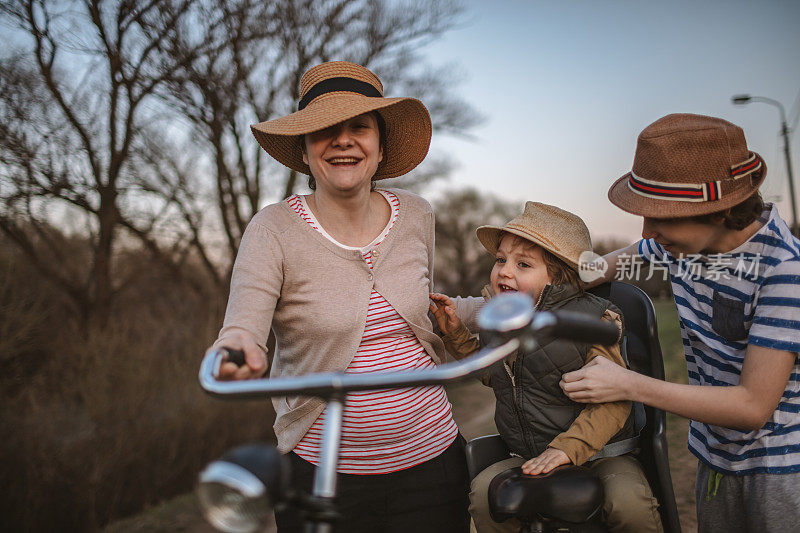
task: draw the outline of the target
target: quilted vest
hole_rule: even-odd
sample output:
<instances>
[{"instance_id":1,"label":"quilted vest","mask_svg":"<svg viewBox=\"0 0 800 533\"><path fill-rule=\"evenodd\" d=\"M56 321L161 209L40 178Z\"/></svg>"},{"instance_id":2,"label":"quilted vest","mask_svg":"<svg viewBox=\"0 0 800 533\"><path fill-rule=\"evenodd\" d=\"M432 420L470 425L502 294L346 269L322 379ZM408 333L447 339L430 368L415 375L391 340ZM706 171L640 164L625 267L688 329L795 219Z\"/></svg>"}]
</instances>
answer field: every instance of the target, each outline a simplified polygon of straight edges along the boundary
<instances>
[{"instance_id":1,"label":"quilted vest","mask_svg":"<svg viewBox=\"0 0 800 533\"><path fill-rule=\"evenodd\" d=\"M559 385L562 374L579 369L584 365L591 344L561 339L543 340L539 347L531 352L518 352L511 365L506 359L489 368L489 385L493 388L496 398L495 423L509 450L527 460L540 454L555 437L568 429L585 405L572 401L564 394ZM547 285L543 290L536 310L563 310L583 313L600 318L607 309L620 313L618 309L608 301L588 293L583 293L568 285ZM614 442L634 436L633 412L623 427L609 442Z\"/></svg>"}]
</instances>

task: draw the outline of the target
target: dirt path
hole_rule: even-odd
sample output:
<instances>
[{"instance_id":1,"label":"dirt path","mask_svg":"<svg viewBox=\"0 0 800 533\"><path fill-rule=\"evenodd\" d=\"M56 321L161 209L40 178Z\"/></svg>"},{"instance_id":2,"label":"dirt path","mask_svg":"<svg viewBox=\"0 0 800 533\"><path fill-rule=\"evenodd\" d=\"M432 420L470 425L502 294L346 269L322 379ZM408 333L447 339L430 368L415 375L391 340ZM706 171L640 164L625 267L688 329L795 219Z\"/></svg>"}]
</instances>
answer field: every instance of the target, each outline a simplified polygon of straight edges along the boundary
<instances>
[{"instance_id":1,"label":"dirt path","mask_svg":"<svg viewBox=\"0 0 800 533\"><path fill-rule=\"evenodd\" d=\"M692 533L697 531L697 526L694 491L694 484L697 467L697 459L688 451L686 443L689 425L689 420L668 414L667 423L667 432L669 452L670 470L682 529L683 533Z\"/></svg>"}]
</instances>

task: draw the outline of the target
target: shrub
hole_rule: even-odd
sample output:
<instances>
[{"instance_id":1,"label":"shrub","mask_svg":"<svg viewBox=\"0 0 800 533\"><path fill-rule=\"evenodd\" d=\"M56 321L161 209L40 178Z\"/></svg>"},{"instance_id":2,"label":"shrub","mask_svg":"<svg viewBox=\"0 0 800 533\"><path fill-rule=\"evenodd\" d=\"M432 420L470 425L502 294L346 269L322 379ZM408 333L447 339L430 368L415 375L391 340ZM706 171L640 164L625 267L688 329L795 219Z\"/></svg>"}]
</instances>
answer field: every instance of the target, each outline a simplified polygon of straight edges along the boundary
<instances>
[{"instance_id":1,"label":"shrub","mask_svg":"<svg viewBox=\"0 0 800 533\"><path fill-rule=\"evenodd\" d=\"M201 356L216 334L221 315L220 298L200 298L155 267L143 265L142 275L120 292L107 327L103 329L82 328L69 304L4 246L0 258L0 411L5 436L0 442L2 461L0 484L7 488L0 506L0 529L7 531L93 531L113 519L124 517L160 500L190 490L198 472L206 462L233 445L252 440L272 440L271 423L274 415L268 402L225 403L206 398L195 381ZM146 261L134 253L126 261Z\"/></svg>"}]
</instances>

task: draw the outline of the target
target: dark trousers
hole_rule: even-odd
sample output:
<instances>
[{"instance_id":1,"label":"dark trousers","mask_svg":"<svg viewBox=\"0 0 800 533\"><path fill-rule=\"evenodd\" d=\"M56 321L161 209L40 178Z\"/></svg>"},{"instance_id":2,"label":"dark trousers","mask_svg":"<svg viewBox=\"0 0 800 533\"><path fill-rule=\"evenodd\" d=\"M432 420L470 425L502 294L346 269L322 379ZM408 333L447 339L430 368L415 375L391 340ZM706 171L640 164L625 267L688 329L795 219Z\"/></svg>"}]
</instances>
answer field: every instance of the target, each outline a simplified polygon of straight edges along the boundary
<instances>
[{"instance_id":1,"label":"dark trousers","mask_svg":"<svg viewBox=\"0 0 800 533\"><path fill-rule=\"evenodd\" d=\"M469 531L469 482L464 451L465 440L459 435L449 447L438 456L419 465L393 473L372 475L338 474L336 504L342 518L336 525L335 531L340 533L379 532L444 533L465 533ZM315 466L291 452L288 456L291 462L293 486L311 494ZM304 517L295 509L286 509L275 514L279 533L302 532Z\"/></svg>"}]
</instances>

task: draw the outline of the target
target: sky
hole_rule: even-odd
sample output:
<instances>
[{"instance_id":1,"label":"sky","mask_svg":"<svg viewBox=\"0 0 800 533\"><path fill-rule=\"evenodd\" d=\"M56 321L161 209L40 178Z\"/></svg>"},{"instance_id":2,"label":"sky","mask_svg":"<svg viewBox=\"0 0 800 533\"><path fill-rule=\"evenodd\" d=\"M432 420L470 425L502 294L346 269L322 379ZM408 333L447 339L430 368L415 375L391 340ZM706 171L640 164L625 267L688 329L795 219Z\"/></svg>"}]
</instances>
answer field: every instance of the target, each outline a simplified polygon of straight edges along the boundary
<instances>
[{"instance_id":1,"label":"sky","mask_svg":"<svg viewBox=\"0 0 800 533\"><path fill-rule=\"evenodd\" d=\"M606 194L611 183L631 169L638 132L665 114L682 112L719 116L742 127L750 147L767 161L768 175L762 189L767 200L776 202L785 220L791 218L778 108L762 103L734 106L730 96L745 93L780 100L791 120L800 105L800 1L644 0L466 0L461 25L422 51L434 65L451 64L464 80L453 89L487 118L467 140L435 134L431 148L452 158L458 166L448 180L434 185L426 196L434 200L449 190L470 185L516 203L532 200L556 205L582 216L596 240L614 237L632 241L640 235L641 218L622 212L608 201ZM800 139L794 134L791 144L795 182L800 182Z\"/></svg>"}]
</instances>

